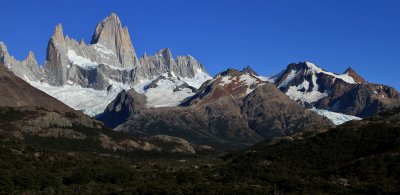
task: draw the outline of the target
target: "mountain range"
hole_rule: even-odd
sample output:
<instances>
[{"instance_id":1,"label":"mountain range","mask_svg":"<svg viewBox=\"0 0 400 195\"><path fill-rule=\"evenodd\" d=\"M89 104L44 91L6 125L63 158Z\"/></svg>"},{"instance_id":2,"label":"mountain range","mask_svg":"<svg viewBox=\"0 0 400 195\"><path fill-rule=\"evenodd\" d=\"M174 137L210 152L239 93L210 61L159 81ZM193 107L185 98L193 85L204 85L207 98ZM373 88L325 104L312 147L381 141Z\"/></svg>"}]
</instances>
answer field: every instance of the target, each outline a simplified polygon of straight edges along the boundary
<instances>
[{"instance_id":1,"label":"mountain range","mask_svg":"<svg viewBox=\"0 0 400 195\"><path fill-rule=\"evenodd\" d=\"M189 55L174 58L169 48L161 49L154 55L145 54L139 58L136 53L127 27L123 26L118 16L113 13L97 24L90 43L79 41L64 35L62 25L58 24L49 40L46 53L46 62L39 66L32 51L24 61L19 61L9 54L5 44L0 41L0 63L17 76L36 88L61 101L65 107L80 111L103 122L107 126L115 130L133 135L148 136L168 135L182 138L199 147L231 148L248 146L265 139L289 135L303 131L317 132L319 129L341 124L350 120L358 120L372 116L377 113L395 108L400 105L400 94L393 88L385 85L369 83L350 67L342 74L336 74L325 70L310 62L293 63L280 73L269 77L261 76L249 67L240 70L228 69L212 77L206 71L203 65L193 57ZM49 105L45 104L39 106L51 108L50 100Z\"/></svg>"},{"instance_id":2,"label":"mountain range","mask_svg":"<svg viewBox=\"0 0 400 195\"><path fill-rule=\"evenodd\" d=\"M152 55L145 54L139 58L136 53L127 27L123 26L118 16L114 12L96 25L91 42L77 41L64 34L62 25L58 24L48 42L45 62L39 65L32 50L24 60L15 59L8 51L5 43L0 42L0 192L8 194L30 194L34 193L53 194L230 194L374 194L399 192L400 172L400 93L390 86L370 83L350 67L341 74L330 72L309 61L290 64L279 73L271 76L262 76L248 66L240 70L229 68L213 76L209 75L203 65L191 55L174 57L168 48L161 49Z\"/></svg>"}]
</instances>

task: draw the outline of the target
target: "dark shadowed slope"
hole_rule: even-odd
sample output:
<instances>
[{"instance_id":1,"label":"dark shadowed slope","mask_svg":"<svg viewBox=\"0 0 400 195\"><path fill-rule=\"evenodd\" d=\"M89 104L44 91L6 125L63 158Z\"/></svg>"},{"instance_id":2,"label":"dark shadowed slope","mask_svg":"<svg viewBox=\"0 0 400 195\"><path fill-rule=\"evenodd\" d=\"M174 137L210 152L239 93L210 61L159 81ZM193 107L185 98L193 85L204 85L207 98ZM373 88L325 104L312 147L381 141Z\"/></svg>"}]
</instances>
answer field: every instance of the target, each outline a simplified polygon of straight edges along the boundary
<instances>
[{"instance_id":1,"label":"dark shadowed slope","mask_svg":"<svg viewBox=\"0 0 400 195\"><path fill-rule=\"evenodd\" d=\"M73 111L73 110L58 100L39 90L33 87L23 80L16 76L5 67L4 65L0 64L0 107L10 107L33 106L46 108L51 110L66 111Z\"/></svg>"}]
</instances>

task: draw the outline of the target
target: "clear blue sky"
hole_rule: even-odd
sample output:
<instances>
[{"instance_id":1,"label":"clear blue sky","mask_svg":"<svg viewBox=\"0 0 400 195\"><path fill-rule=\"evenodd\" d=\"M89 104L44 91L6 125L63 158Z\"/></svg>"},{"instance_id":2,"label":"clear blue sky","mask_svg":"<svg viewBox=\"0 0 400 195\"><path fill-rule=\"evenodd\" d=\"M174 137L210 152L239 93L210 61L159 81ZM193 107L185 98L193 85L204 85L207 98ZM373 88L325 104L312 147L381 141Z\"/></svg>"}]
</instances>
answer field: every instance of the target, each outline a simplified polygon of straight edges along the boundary
<instances>
[{"instance_id":1,"label":"clear blue sky","mask_svg":"<svg viewBox=\"0 0 400 195\"><path fill-rule=\"evenodd\" d=\"M285 68L288 63L309 60L330 71L341 73L350 66L371 82L388 84L400 90L400 1L396 0L248 0L147 0L140 1L124 0L63 0L53 1L47 0L37 1L3 0L0 6L0 14L1 22L0 39L6 43L11 53L19 59L25 58L30 50L34 51L40 64L44 62L47 43L57 23L63 23L64 33L78 40L82 38L89 42L97 23L114 11L119 15L124 25L128 26L134 46L138 54L153 53L161 48L170 47L174 55L191 54L205 65L206 69L213 75L229 67L238 68L249 65L262 75L271 75Z\"/></svg>"}]
</instances>

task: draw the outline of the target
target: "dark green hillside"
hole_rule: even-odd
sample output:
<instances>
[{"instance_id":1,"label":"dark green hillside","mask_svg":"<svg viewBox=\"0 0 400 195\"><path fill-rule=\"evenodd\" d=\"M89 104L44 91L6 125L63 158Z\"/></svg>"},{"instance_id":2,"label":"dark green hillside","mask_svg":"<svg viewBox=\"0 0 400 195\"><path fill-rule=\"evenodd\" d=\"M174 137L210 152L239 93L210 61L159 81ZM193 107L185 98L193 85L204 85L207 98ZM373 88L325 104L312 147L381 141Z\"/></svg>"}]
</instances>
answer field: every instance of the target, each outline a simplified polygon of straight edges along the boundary
<instances>
[{"instance_id":1,"label":"dark green hillside","mask_svg":"<svg viewBox=\"0 0 400 195\"><path fill-rule=\"evenodd\" d=\"M311 194L382 194L400 192L400 110L380 114L368 120L348 123L326 132L310 137L302 139L283 139L279 142L264 141L244 151L225 156L224 161L216 155L176 155L172 154L137 152L124 153L83 151L67 151L68 144L62 149L42 149L37 147L37 143L27 141L30 137L25 137L26 140L14 139L7 134L1 134L0 160L0 192L9 193L27 193L42 192L46 193L91 194L107 193L130 194L254 194L296 194L300 193Z\"/></svg>"},{"instance_id":2,"label":"dark green hillside","mask_svg":"<svg viewBox=\"0 0 400 195\"><path fill-rule=\"evenodd\" d=\"M291 141L286 140L276 144L266 141L258 144L250 148L245 152L231 156L229 165L220 170L232 181L247 180L264 182L275 186L282 191L289 192L293 191L337 193L341 192L362 193L395 192L400 190L400 110L380 114L368 120L356 122L351 122L310 138Z\"/></svg>"}]
</instances>

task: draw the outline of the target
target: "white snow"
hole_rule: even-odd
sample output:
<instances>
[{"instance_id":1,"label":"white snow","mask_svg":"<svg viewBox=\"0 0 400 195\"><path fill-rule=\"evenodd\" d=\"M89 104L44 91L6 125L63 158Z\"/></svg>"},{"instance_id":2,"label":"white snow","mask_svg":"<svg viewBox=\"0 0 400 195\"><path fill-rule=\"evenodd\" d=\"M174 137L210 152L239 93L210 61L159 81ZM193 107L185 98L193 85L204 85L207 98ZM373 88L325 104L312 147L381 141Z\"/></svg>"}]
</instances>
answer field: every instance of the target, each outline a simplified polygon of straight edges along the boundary
<instances>
[{"instance_id":1,"label":"white snow","mask_svg":"<svg viewBox=\"0 0 400 195\"><path fill-rule=\"evenodd\" d=\"M240 76L239 82L243 82L244 84L249 86L257 82L257 79L253 77L249 74L244 74Z\"/></svg>"},{"instance_id":2,"label":"white snow","mask_svg":"<svg viewBox=\"0 0 400 195\"><path fill-rule=\"evenodd\" d=\"M319 87L317 81L317 73L323 73L334 77L334 79L340 79L348 83L355 84L354 79L347 74L338 75L330 72L325 71L318 67L314 64L310 62L305 62L308 68L307 73L311 75L311 81L313 86L312 90L309 89L310 85L309 81L304 80L303 83L297 86L290 86L286 93L290 98L297 101L298 100L304 103L312 103L317 101L329 95L327 90L323 92L319 91ZM286 87L293 79L298 73L294 70L292 70L287 77L278 87Z\"/></svg>"},{"instance_id":3,"label":"white snow","mask_svg":"<svg viewBox=\"0 0 400 195\"><path fill-rule=\"evenodd\" d=\"M258 80L259 78L255 76L248 74L250 73L246 73L239 76L233 77L235 76L222 76L221 80L219 84L221 86L223 86L228 85L232 83L236 84L240 86L243 85L247 86L247 89L245 95L246 95L252 92L257 87L255 87L251 89L250 86L254 85L252 84L258 84L256 85L260 86L265 84L263 80ZM219 78L221 77L216 77Z\"/></svg>"},{"instance_id":4,"label":"white snow","mask_svg":"<svg viewBox=\"0 0 400 195\"><path fill-rule=\"evenodd\" d=\"M223 86L232 82L233 78L232 76L226 76L222 77L220 82L219 85Z\"/></svg>"},{"instance_id":5,"label":"white snow","mask_svg":"<svg viewBox=\"0 0 400 195\"><path fill-rule=\"evenodd\" d=\"M260 76L254 76L261 80L265 82L269 82L274 83L275 82L274 78L270 77Z\"/></svg>"},{"instance_id":6,"label":"white snow","mask_svg":"<svg viewBox=\"0 0 400 195\"><path fill-rule=\"evenodd\" d=\"M77 55L77 54L74 50L70 49L69 48L67 56L70 62L71 63L75 65L79 66L85 69L93 69L97 67L99 65L95 62L91 61L91 60L81 56Z\"/></svg>"},{"instance_id":7,"label":"white snow","mask_svg":"<svg viewBox=\"0 0 400 195\"><path fill-rule=\"evenodd\" d=\"M185 82L189 85L198 89L199 88L200 88L203 83L208 80L212 79L213 78L206 73L200 69L195 69L195 74L194 78L180 78L181 80Z\"/></svg>"},{"instance_id":8,"label":"white snow","mask_svg":"<svg viewBox=\"0 0 400 195\"><path fill-rule=\"evenodd\" d=\"M162 79L157 82L157 87L145 90L144 87L151 83L151 80L143 81L133 87L138 93L142 93L147 97L147 101L146 106L149 107L168 107L175 106L179 105L182 101L188 97L195 95L189 88L182 88L181 90L174 92L175 88L185 83L184 82L174 77L167 77L166 79Z\"/></svg>"},{"instance_id":9,"label":"white snow","mask_svg":"<svg viewBox=\"0 0 400 195\"><path fill-rule=\"evenodd\" d=\"M74 82L70 80L65 81L68 83L66 84L73 85L74 83Z\"/></svg>"},{"instance_id":10,"label":"white snow","mask_svg":"<svg viewBox=\"0 0 400 195\"><path fill-rule=\"evenodd\" d=\"M98 43L96 44L91 45L101 57L105 59L109 59L109 56L116 56L116 55L112 50L101 44Z\"/></svg>"},{"instance_id":11,"label":"white snow","mask_svg":"<svg viewBox=\"0 0 400 195\"><path fill-rule=\"evenodd\" d=\"M327 92L322 92L324 93L318 92L320 91L313 90L309 92L307 90L309 87L309 83L308 81L304 81L301 85L289 87L286 93L291 99L296 101L299 100L304 103L304 102L308 103L312 103L317 101L327 96L328 96ZM306 89L305 92L300 91L300 90L304 89L302 88Z\"/></svg>"},{"instance_id":12,"label":"white snow","mask_svg":"<svg viewBox=\"0 0 400 195\"><path fill-rule=\"evenodd\" d=\"M90 88L84 88L78 85L51 86L49 84L29 81L31 85L43 91L64 103L74 109L83 111L86 114L93 117L103 112L110 102L115 99L119 92L125 89L130 89L129 85L117 84L110 91L104 90L97 90Z\"/></svg>"},{"instance_id":13,"label":"white snow","mask_svg":"<svg viewBox=\"0 0 400 195\"><path fill-rule=\"evenodd\" d=\"M239 82L240 82L248 86L246 91L246 95L251 93L251 92L255 90L255 88L251 89L250 88L251 85L256 84L258 83L257 79L249 74L244 74L240 76ZM265 83L262 83L259 85L263 85Z\"/></svg>"},{"instance_id":14,"label":"white snow","mask_svg":"<svg viewBox=\"0 0 400 195\"><path fill-rule=\"evenodd\" d=\"M319 73L323 73L334 77L342 80L348 83L352 84L356 84L356 83L352 77L347 74L349 73L339 75L334 73L325 71L318 67L314 64L310 62L305 62L307 66L311 69L312 72Z\"/></svg>"},{"instance_id":15,"label":"white snow","mask_svg":"<svg viewBox=\"0 0 400 195\"><path fill-rule=\"evenodd\" d=\"M128 71L134 69L132 68L124 68L115 66L108 64L104 63L102 64L110 68L111 69L123 71Z\"/></svg>"},{"instance_id":16,"label":"white snow","mask_svg":"<svg viewBox=\"0 0 400 195\"><path fill-rule=\"evenodd\" d=\"M281 88L279 87L285 87L296 77L297 73L297 71L295 70L291 70L291 72L289 74L282 83L277 87Z\"/></svg>"},{"instance_id":17,"label":"white snow","mask_svg":"<svg viewBox=\"0 0 400 195\"><path fill-rule=\"evenodd\" d=\"M330 111L321 109L312 108L310 110L315 112L320 115L324 116L328 118L336 125L340 125L348 121L355 120L361 120L363 119L355 116L349 115L348 115L340 113Z\"/></svg>"}]
</instances>

